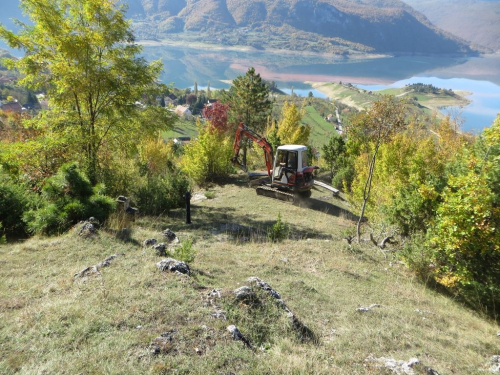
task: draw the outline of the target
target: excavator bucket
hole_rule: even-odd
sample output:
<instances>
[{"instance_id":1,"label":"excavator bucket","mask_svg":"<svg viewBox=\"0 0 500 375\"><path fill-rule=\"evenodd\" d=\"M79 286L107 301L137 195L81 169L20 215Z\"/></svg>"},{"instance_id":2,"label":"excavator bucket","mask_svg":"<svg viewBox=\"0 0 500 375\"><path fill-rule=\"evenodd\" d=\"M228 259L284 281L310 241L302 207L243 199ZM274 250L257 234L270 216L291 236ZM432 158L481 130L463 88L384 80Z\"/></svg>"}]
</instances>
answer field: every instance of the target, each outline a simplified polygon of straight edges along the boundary
<instances>
[{"instance_id":1,"label":"excavator bucket","mask_svg":"<svg viewBox=\"0 0 500 375\"><path fill-rule=\"evenodd\" d=\"M236 157L235 157L231 159L231 161L234 166L239 168L245 172L249 171L248 170L246 166L239 162L238 158Z\"/></svg>"}]
</instances>

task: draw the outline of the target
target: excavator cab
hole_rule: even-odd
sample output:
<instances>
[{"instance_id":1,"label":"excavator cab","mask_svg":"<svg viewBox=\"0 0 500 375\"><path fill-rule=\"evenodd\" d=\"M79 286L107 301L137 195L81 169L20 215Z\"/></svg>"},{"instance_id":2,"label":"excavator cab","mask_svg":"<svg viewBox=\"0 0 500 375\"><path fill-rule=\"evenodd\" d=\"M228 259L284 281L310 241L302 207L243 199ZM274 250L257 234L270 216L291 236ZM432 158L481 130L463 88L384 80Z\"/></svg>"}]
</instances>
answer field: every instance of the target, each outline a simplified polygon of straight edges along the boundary
<instances>
[{"instance_id":1,"label":"excavator cab","mask_svg":"<svg viewBox=\"0 0 500 375\"><path fill-rule=\"evenodd\" d=\"M272 186L279 188L292 190L295 192L301 192L310 191L311 188L314 182L313 177L313 172L316 167L312 167L308 166L308 151L306 146L300 145L285 145L278 147L274 161L272 179Z\"/></svg>"}]
</instances>

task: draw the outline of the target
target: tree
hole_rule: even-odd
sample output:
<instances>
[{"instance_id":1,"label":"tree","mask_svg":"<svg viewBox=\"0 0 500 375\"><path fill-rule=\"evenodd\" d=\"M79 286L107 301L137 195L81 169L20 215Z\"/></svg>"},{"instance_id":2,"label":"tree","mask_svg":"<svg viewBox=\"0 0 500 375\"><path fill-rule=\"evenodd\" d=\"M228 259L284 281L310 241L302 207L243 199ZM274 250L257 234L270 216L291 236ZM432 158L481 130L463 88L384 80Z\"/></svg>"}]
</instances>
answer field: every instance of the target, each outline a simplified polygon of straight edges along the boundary
<instances>
[{"instance_id":1,"label":"tree","mask_svg":"<svg viewBox=\"0 0 500 375\"><path fill-rule=\"evenodd\" d=\"M218 102L216 102L205 106L203 110L203 116L208 120L211 127L221 133L224 133L228 131L228 105Z\"/></svg>"},{"instance_id":2,"label":"tree","mask_svg":"<svg viewBox=\"0 0 500 375\"><path fill-rule=\"evenodd\" d=\"M196 80L194 83L194 95L197 96L198 96L198 85Z\"/></svg>"},{"instance_id":3,"label":"tree","mask_svg":"<svg viewBox=\"0 0 500 375\"><path fill-rule=\"evenodd\" d=\"M282 109L281 119L278 125L277 135L283 144L307 144L311 129L310 125L302 125L301 122L304 112L304 111L298 109L295 103L285 102Z\"/></svg>"},{"instance_id":4,"label":"tree","mask_svg":"<svg viewBox=\"0 0 500 375\"><path fill-rule=\"evenodd\" d=\"M45 125L64 135L69 143L76 147L75 152L82 156L88 178L93 185L98 181L99 152L104 143L108 147L120 147L129 140L135 141L138 136L156 133L159 128L167 129L171 123L172 116L164 108L146 109L155 114L144 121L145 111L133 104L153 87L162 68L159 62L148 64L145 59L137 57L142 48L134 43L134 38L122 7L117 7L115 0L21 0L21 6L35 26L21 24L21 31L17 35L0 25L0 35L13 48L22 49L27 53L17 61L11 61L9 67L18 69L24 77L18 82L32 90L46 90L52 112L44 117L47 121Z\"/></svg>"},{"instance_id":5,"label":"tree","mask_svg":"<svg viewBox=\"0 0 500 375\"><path fill-rule=\"evenodd\" d=\"M208 81L207 86L207 98L210 99L211 97L210 81Z\"/></svg>"},{"instance_id":6,"label":"tree","mask_svg":"<svg viewBox=\"0 0 500 375\"><path fill-rule=\"evenodd\" d=\"M332 178L342 167L345 163L347 148L344 139L340 135L336 134L329 138L328 143L322 146L322 157L331 173Z\"/></svg>"},{"instance_id":7,"label":"tree","mask_svg":"<svg viewBox=\"0 0 500 375\"><path fill-rule=\"evenodd\" d=\"M229 104L229 116L230 122L236 124L240 122L244 122L249 127L258 132L263 132L265 128L267 118L271 112L272 107L272 103L269 99L269 89L265 81L261 78L260 74L256 74L254 67L248 69L247 73L243 76L239 76L233 80L233 85L229 91L224 95L223 102ZM246 159L247 141L243 142L243 164L246 164Z\"/></svg>"},{"instance_id":8,"label":"tree","mask_svg":"<svg viewBox=\"0 0 500 375\"><path fill-rule=\"evenodd\" d=\"M388 140L398 131L406 127L406 109L403 102L392 96L388 95L384 95L380 100L375 102L368 112L357 115L347 127L347 136L353 139L349 140L354 143L358 142L361 146L365 146L368 157L368 172L363 191L362 204L360 216L357 225L357 240L360 241L360 229L364 216L367 203L370 197L373 176L375 168L378 151L381 145Z\"/></svg>"}]
</instances>

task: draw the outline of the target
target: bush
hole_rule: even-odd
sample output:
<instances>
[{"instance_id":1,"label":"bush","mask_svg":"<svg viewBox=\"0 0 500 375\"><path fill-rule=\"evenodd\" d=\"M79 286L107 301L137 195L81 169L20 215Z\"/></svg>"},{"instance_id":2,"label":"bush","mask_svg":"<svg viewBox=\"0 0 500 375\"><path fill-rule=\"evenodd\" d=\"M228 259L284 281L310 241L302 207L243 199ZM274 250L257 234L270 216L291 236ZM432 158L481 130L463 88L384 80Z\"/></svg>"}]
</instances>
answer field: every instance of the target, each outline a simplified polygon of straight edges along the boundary
<instances>
[{"instance_id":1,"label":"bush","mask_svg":"<svg viewBox=\"0 0 500 375\"><path fill-rule=\"evenodd\" d=\"M178 245L174 250L173 253L173 257L178 260L188 263L190 263L194 261L196 255L196 251L194 250L192 246L193 242L192 240L186 240L181 243L179 247Z\"/></svg>"},{"instance_id":2,"label":"bush","mask_svg":"<svg viewBox=\"0 0 500 375\"><path fill-rule=\"evenodd\" d=\"M268 232L268 238L273 242L280 242L287 238L289 233L289 226L281 221L281 215L279 212L278 217L276 223L271 226Z\"/></svg>"},{"instance_id":3,"label":"bush","mask_svg":"<svg viewBox=\"0 0 500 375\"><path fill-rule=\"evenodd\" d=\"M30 208L35 198L35 194L29 194L27 188L21 185L17 184L7 176L0 171L0 216L3 228L0 231L0 237L2 232L8 236L15 235L13 236L26 235L26 226L22 219L23 214Z\"/></svg>"},{"instance_id":4,"label":"bush","mask_svg":"<svg viewBox=\"0 0 500 375\"><path fill-rule=\"evenodd\" d=\"M189 182L183 174L179 172L171 172L173 173L148 178L143 185L138 188L133 194L133 199L139 208L141 213L153 215L158 215L164 213L173 208L181 207L185 202L185 193L191 190Z\"/></svg>"},{"instance_id":5,"label":"bush","mask_svg":"<svg viewBox=\"0 0 500 375\"><path fill-rule=\"evenodd\" d=\"M59 170L57 174L47 180L42 190L42 200L38 209L34 209L29 211L24 214L23 219L27 224L29 231L33 233L51 235L60 233L68 229L74 224L81 220L93 217L102 223L107 219L115 207L115 200L101 194L104 189L101 184L93 188L88 180L83 175L76 163L70 163L62 166Z\"/></svg>"},{"instance_id":6,"label":"bush","mask_svg":"<svg viewBox=\"0 0 500 375\"><path fill-rule=\"evenodd\" d=\"M228 138L216 131L211 131L209 126L205 128L201 128L197 139L185 147L184 155L181 162L181 168L194 182L200 185L228 176L233 170L230 160L232 153L232 141Z\"/></svg>"}]
</instances>

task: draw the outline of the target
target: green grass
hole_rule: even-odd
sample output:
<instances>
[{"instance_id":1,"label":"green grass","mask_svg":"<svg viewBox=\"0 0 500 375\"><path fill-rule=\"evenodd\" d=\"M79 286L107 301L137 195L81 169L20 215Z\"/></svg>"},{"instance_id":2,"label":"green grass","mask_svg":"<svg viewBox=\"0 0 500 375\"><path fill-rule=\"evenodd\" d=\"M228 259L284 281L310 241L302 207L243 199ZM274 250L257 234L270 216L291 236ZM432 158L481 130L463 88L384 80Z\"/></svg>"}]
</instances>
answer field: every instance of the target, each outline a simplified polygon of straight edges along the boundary
<instances>
[{"instance_id":1,"label":"green grass","mask_svg":"<svg viewBox=\"0 0 500 375\"><path fill-rule=\"evenodd\" d=\"M167 216L138 219L128 241L120 240L111 232L101 231L96 239L83 239L72 233L54 238L33 238L24 242L0 246L0 374L78 373L95 374L224 374L376 374L387 373L364 360L370 356L407 360L413 356L442 374L482 374L481 369L491 355L498 354L498 326L449 298L425 287L392 254L386 259L380 250L366 244L350 247L341 239L353 226L346 202L315 190L311 200L295 205L259 196L240 177L229 180L225 186L213 186L214 198L192 203L192 225L185 224L183 210L174 210ZM155 265L160 259L140 244L145 238L157 237L166 228L172 229L183 242L191 241L196 254L190 277L159 272ZM261 293L257 304L248 305L235 301L232 291L244 285L249 276L258 276L276 289L292 312L315 333L317 341L301 341L283 312ZM276 222L279 213L290 229L289 238L279 244L267 240L268 229ZM123 254L96 275L74 280L73 275L115 253ZM253 351L230 338L226 327L235 323L256 347ZM164 332L171 332L172 342L163 346L159 355L151 354L150 343ZM227 311L228 321L210 316L215 310L214 304ZM382 306L366 313L355 312L356 308L375 303ZM215 288L220 290L222 298L211 301L206 295Z\"/></svg>"},{"instance_id":2,"label":"green grass","mask_svg":"<svg viewBox=\"0 0 500 375\"><path fill-rule=\"evenodd\" d=\"M324 118L319 114L314 106L305 106L305 114L302 120L303 123L310 125L312 129L309 139L310 144L314 145L318 147L328 142L328 140L335 131L335 124L324 120ZM331 113L335 114L335 108L331 105Z\"/></svg>"},{"instance_id":3,"label":"green grass","mask_svg":"<svg viewBox=\"0 0 500 375\"><path fill-rule=\"evenodd\" d=\"M176 122L173 129L167 132L163 132L162 135L163 139L169 139L181 136L191 137L191 138L195 137L198 133L195 120L188 120L180 118Z\"/></svg>"}]
</instances>

